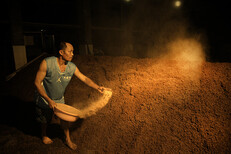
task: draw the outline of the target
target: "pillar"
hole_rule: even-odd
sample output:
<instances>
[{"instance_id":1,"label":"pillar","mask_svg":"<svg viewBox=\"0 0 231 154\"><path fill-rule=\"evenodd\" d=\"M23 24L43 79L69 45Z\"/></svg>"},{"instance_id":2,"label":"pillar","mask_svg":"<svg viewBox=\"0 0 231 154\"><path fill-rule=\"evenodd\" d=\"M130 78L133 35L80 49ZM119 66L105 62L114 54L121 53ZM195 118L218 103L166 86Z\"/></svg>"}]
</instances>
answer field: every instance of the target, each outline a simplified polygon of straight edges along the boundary
<instances>
[{"instance_id":1,"label":"pillar","mask_svg":"<svg viewBox=\"0 0 231 154\"><path fill-rule=\"evenodd\" d=\"M20 5L20 1L16 0L10 0L9 3L9 14L11 30L11 39L13 52L15 64L15 69L17 70L23 66L27 63L26 50L26 48L24 44L24 39L22 22L21 9Z\"/></svg>"}]
</instances>

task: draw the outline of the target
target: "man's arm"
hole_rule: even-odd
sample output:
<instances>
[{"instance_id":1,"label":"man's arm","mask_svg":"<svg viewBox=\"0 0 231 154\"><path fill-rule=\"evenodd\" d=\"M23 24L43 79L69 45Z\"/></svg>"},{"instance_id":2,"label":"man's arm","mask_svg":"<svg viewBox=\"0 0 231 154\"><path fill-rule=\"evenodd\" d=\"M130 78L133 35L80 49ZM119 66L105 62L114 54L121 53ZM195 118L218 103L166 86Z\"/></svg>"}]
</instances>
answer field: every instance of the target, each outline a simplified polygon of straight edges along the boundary
<instances>
[{"instance_id":1,"label":"man's arm","mask_svg":"<svg viewBox=\"0 0 231 154\"><path fill-rule=\"evenodd\" d=\"M49 107L53 109L54 109L54 107L56 104L53 100L49 98L45 91L45 90L42 85L43 79L45 78L47 69L46 62L47 61L43 60L40 65L38 72L37 71L36 77L34 83L36 87L39 94L49 103Z\"/></svg>"},{"instance_id":2,"label":"man's arm","mask_svg":"<svg viewBox=\"0 0 231 154\"><path fill-rule=\"evenodd\" d=\"M102 93L104 90L104 88L99 86L96 84L90 79L81 73L77 67L76 68L76 69L74 73L76 77L77 77L86 84L91 87L97 90Z\"/></svg>"}]
</instances>

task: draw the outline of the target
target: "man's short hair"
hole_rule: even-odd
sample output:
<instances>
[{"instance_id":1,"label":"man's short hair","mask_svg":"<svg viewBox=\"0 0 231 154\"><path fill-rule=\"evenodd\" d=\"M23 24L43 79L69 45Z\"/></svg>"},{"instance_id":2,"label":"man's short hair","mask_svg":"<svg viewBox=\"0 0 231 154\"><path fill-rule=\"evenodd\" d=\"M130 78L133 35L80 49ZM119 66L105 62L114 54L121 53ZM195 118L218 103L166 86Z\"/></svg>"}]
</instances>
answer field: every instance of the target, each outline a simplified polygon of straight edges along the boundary
<instances>
[{"instance_id":1,"label":"man's short hair","mask_svg":"<svg viewBox=\"0 0 231 154\"><path fill-rule=\"evenodd\" d=\"M67 47L66 43L68 42L62 41L61 41L59 45L59 50L65 50Z\"/></svg>"}]
</instances>

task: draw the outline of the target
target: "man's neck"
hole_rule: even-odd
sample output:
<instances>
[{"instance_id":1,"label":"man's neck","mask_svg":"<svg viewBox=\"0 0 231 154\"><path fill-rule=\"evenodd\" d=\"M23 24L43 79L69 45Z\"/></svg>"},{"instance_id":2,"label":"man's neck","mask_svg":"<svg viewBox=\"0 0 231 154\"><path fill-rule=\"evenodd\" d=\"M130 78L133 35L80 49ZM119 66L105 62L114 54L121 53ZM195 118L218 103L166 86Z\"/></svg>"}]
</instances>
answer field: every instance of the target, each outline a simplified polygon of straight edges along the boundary
<instances>
[{"instance_id":1,"label":"man's neck","mask_svg":"<svg viewBox=\"0 0 231 154\"><path fill-rule=\"evenodd\" d=\"M62 66L66 65L67 63L68 62L62 59L64 58L60 57L59 56L58 61L59 65Z\"/></svg>"}]
</instances>

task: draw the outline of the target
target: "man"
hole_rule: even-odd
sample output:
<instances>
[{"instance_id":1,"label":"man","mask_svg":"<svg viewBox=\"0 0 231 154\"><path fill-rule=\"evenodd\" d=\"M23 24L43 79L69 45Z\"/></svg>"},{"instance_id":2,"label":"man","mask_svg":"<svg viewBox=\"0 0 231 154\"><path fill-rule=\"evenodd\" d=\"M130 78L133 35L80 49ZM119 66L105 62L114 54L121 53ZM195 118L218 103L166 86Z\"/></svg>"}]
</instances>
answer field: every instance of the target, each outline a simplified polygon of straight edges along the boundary
<instances>
[{"instance_id":1,"label":"man","mask_svg":"<svg viewBox=\"0 0 231 154\"><path fill-rule=\"evenodd\" d=\"M46 129L52 118L54 108L56 105L56 103L64 103L64 95L65 89L71 79L73 74L78 77L78 78L89 86L97 90L102 93L107 88L101 87L96 84L90 79L81 73L74 63L71 62L73 55L73 47L70 43L64 42L60 42L59 57L49 57L44 59L41 63L35 79L35 84L37 91L35 97L36 107L37 119L41 124L42 138L43 144L50 144L53 142L46 134ZM67 122L61 120L61 125L63 128L66 139L66 143L70 148L74 150L78 147L73 143L70 138L69 129L67 126Z\"/></svg>"}]
</instances>

